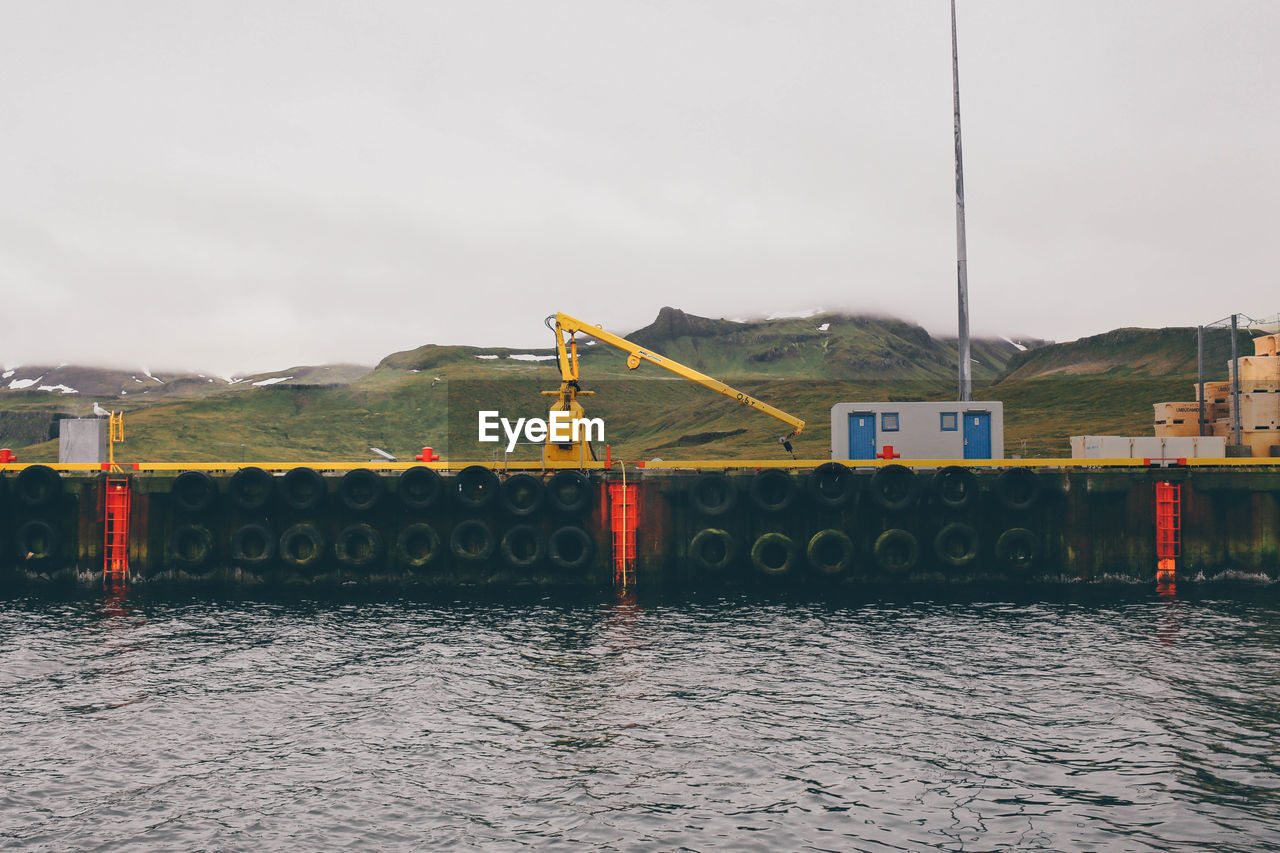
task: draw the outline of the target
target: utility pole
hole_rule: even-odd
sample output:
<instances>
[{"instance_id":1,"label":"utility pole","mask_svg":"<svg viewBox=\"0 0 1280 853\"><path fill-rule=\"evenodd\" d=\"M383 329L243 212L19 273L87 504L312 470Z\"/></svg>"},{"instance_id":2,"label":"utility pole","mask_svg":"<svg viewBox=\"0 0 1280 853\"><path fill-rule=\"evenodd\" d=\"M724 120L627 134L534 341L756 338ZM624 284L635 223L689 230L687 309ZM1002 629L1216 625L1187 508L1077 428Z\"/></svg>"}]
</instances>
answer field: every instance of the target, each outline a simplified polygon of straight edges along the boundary
<instances>
[{"instance_id":1,"label":"utility pole","mask_svg":"<svg viewBox=\"0 0 1280 853\"><path fill-rule=\"evenodd\" d=\"M953 64L953 90L956 187L957 272L958 290L958 350L959 402L972 401L971 357L970 352L967 268L967 248L966 243L960 109L958 74L958 56L955 0L951 0L951 25Z\"/></svg>"},{"instance_id":2,"label":"utility pole","mask_svg":"<svg viewBox=\"0 0 1280 853\"><path fill-rule=\"evenodd\" d=\"M1197 383L1198 393L1198 433L1201 437L1206 435L1205 398L1204 357L1204 328L1201 324L1197 329L1197 355L1198 377Z\"/></svg>"},{"instance_id":3,"label":"utility pole","mask_svg":"<svg viewBox=\"0 0 1280 853\"><path fill-rule=\"evenodd\" d=\"M1231 395L1231 408L1233 433L1231 442L1238 447L1241 442L1240 391L1240 371L1238 347L1238 314L1231 314L1231 321Z\"/></svg>"}]
</instances>

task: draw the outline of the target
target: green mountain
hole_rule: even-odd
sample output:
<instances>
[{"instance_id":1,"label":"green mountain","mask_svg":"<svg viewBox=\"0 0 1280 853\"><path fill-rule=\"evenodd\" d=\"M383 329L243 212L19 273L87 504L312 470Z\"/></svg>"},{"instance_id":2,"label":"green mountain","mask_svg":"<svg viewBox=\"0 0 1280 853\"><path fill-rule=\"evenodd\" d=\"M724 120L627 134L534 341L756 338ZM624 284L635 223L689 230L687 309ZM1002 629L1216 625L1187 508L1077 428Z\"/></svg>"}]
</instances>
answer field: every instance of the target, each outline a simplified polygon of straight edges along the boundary
<instances>
[{"instance_id":1,"label":"green mountain","mask_svg":"<svg viewBox=\"0 0 1280 853\"><path fill-rule=\"evenodd\" d=\"M430 345L386 356L373 370L357 366L296 367L235 381L160 377L145 395L134 389L101 402L126 412L126 440L117 457L145 461L366 461L377 446L407 460L424 444L454 460L502 461L501 449L475 442L476 410L493 407L516 416L543 416L547 402L540 392L556 388L559 379L553 351ZM923 328L897 319L834 314L744 322L699 317L665 307L653 322L625 337L720 379L808 422L796 450L801 458L825 458L830 452L830 406L844 400L954 400L955 341L931 337ZM1186 398L1195 369L1195 332L1187 329L1121 330L1065 344L987 339L973 343L975 397L1006 402L1006 452L1042 456L1065 456L1068 435L1088 433L1150 434L1153 402ZM784 425L650 364L628 372L622 354L607 345L580 343L583 388L597 393L584 401L590 415L604 417L613 458L776 458L786 455L776 440ZM23 461L56 460L53 421L57 415L85 415L90 402L79 394L42 392L30 384L0 394L0 446L15 447ZM1215 331L1209 357L1221 365L1230 341ZM140 385L127 373L108 377L105 385ZM537 448L523 447L512 458L536 458Z\"/></svg>"},{"instance_id":2,"label":"green mountain","mask_svg":"<svg viewBox=\"0 0 1280 853\"><path fill-rule=\"evenodd\" d=\"M1044 346L1018 353L1008 360L1000 381L1015 381L1049 377L1088 376L1105 375L1118 378L1129 377L1197 376L1197 333L1195 328L1174 327L1158 329L1123 328L1069 342ZM1226 378L1225 366L1231 355L1231 334L1229 329L1205 329L1204 363L1207 379ZM1253 347L1248 332L1239 331L1237 342L1240 355L1253 355Z\"/></svg>"},{"instance_id":3,"label":"green mountain","mask_svg":"<svg viewBox=\"0 0 1280 853\"><path fill-rule=\"evenodd\" d=\"M765 378L950 380L956 374L956 340L933 338L924 328L899 319L831 313L807 317L741 321L701 317L664 306L653 323L623 337L719 379ZM450 368L475 368L487 362L490 371L516 363L554 363L554 349L520 350L429 345L387 356L377 367L384 369L438 371ZM978 339L971 344L974 380L993 380L1003 372L1010 359L1025 349L1044 344L1038 340ZM584 374L625 372L624 355L610 347L583 342L579 350Z\"/></svg>"}]
</instances>

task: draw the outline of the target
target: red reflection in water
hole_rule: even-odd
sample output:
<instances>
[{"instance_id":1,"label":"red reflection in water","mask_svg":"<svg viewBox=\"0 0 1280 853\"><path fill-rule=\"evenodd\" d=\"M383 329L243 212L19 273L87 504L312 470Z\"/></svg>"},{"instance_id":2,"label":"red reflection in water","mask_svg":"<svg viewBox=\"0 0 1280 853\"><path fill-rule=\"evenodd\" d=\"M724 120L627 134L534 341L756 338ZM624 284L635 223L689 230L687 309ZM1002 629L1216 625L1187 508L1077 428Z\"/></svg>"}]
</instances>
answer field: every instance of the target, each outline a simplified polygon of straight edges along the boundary
<instances>
[{"instance_id":1,"label":"red reflection in water","mask_svg":"<svg viewBox=\"0 0 1280 853\"><path fill-rule=\"evenodd\" d=\"M1176 567L1175 560L1171 558L1161 558L1158 563L1156 581L1156 589L1158 597L1167 598L1176 598Z\"/></svg>"},{"instance_id":2,"label":"red reflection in water","mask_svg":"<svg viewBox=\"0 0 1280 853\"><path fill-rule=\"evenodd\" d=\"M104 586L103 614L112 617L119 617L131 614L134 610L129 601L129 590L126 583L112 583L108 582Z\"/></svg>"}]
</instances>

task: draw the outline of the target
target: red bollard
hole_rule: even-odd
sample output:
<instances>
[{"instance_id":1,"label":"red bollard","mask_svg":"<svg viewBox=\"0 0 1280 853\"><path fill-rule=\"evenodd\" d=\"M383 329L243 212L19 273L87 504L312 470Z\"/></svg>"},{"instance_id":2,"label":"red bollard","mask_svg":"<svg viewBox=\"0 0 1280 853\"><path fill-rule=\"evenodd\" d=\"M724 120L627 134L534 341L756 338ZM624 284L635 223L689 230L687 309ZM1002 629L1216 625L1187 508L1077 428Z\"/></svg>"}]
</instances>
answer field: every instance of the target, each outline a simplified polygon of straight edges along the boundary
<instances>
[{"instance_id":1,"label":"red bollard","mask_svg":"<svg viewBox=\"0 0 1280 853\"><path fill-rule=\"evenodd\" d=\"M901 454L895 452L892 445L885 445L881 451L876 454L878 458L890 460L898 458L901 458Z\"/></svg>"},{"instance_id":2,"label":"red bollard","mask_svg":"<svg viewBox=\"0 0 1280 853\"><path fill-rule=\"evenodd\" d=\"M415 461L430 462L440 461L440 457L433 452L433 448L429 447L423 447L421 452L414 457Z\"/></svg>"},{"instance_id":3,"label":"red bollard","mask_svg":"<svg viewBox=\"0 0 1280 853\"><path fill-rule=\"evenodd\" d=\"M0 464L9 463L18 461L16 455L8 448L0 448Z\"/></svg>"}]
</instances>

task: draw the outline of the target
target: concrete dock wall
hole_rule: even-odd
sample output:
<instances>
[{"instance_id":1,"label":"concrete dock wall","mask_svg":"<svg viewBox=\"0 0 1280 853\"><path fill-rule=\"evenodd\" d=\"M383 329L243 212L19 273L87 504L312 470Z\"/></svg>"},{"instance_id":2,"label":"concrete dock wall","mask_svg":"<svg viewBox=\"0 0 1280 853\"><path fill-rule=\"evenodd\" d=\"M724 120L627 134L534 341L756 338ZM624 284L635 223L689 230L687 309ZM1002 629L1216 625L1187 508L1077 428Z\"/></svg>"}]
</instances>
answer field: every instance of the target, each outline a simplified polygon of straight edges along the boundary
<instances>
[{"instance_id":1,"label":"concrete dock wall","mask_svg":"<svg viewBox=\"0 0 1280 853\"><path fill-rule=\"evenodd\" d=\"M1280 468L951 468L915 470L898 465L852 470L834 463L811 469L627 470L637 501L627 509L637 527L633 573L638 587L822 587L909 583L1068 581L1106 579L1155 580L1155 484L1162 481L1182 485L1180 580L1234 571L1280 577ZM618 471L496 472L476 465L457 472L419 468L321 473L305 467L273 472L251 467L233 472L132 473L128 553L131 583L218 582L239 584L609 588L615 581L610 485L620 482ZM103 583L105 475L31 466L0 474L0 575L32 582Z\"/></svg>"}]
</instances>

